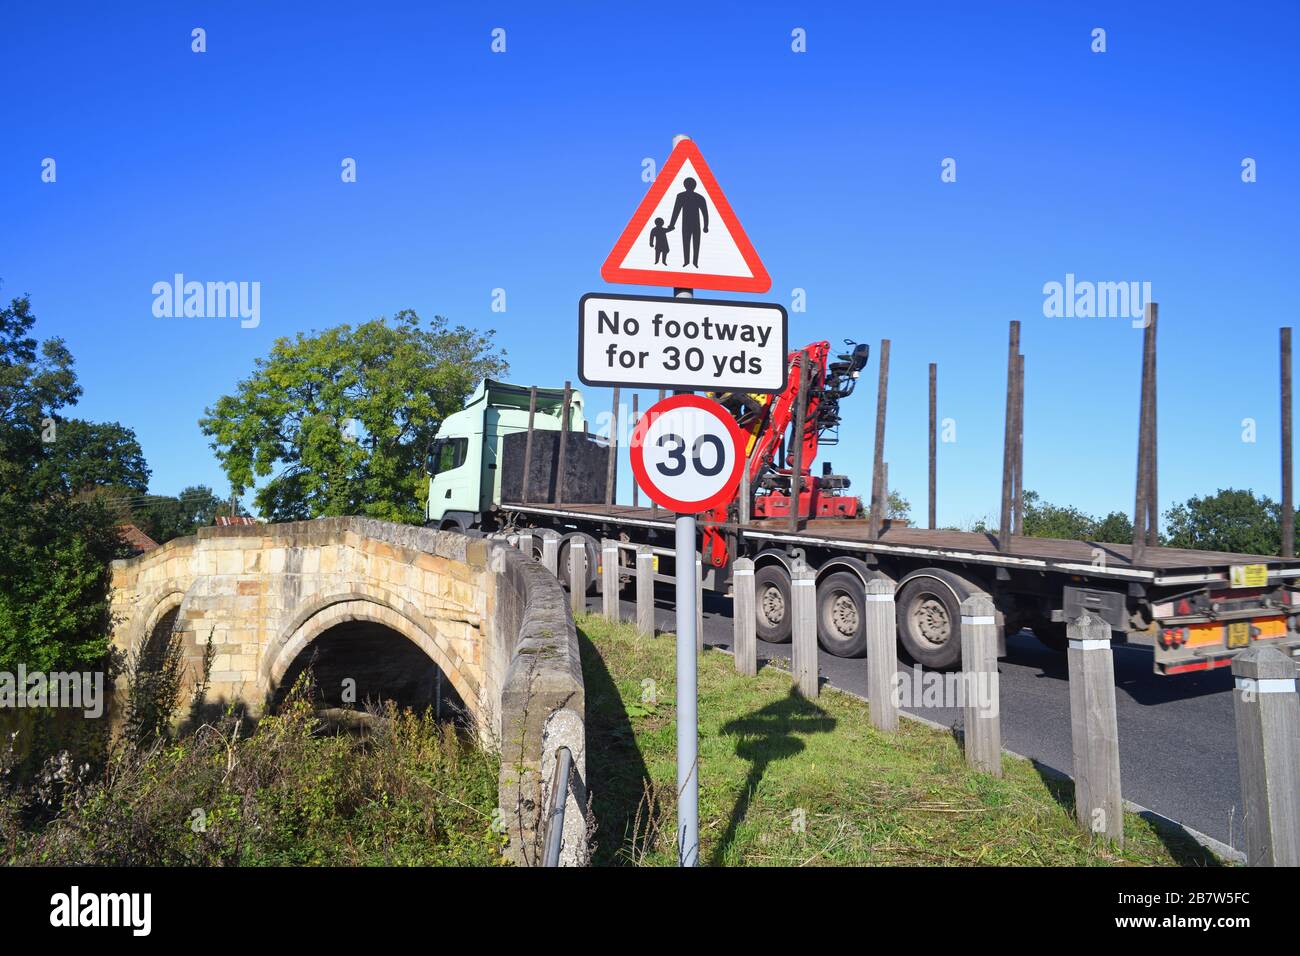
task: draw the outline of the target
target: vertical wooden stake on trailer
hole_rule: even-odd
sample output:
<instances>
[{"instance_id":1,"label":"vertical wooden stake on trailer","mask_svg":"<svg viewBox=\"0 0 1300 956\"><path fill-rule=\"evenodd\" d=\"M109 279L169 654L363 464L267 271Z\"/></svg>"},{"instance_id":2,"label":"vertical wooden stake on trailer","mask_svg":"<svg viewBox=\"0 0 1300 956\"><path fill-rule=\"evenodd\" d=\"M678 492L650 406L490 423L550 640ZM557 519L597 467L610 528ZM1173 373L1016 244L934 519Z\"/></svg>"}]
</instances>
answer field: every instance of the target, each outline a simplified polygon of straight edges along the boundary
<instances>
[{"instance_id":1,"label":"vertical wooden stake on trailer","mask_svg":"<svg viewBox=\"0 0 1300 956\"><path fill-rule=\"evenodd\" d=\"M523 466L522 488L521 503L529 503L530 472L532 460L532 453L537 396L537 386L532 386L530 390L528 425Z\"/></svg>"},{"instance_id":2,"label":"vertical wooden stake on trailer","mask_svg":"<svg viewBox=\"0 0 1300 956\"><path fill-rule=\"evenodd\" d=\"M1013 512L1012 531L1013 535L1023 535L1023 422L1024 400L1024 356L1022 352L1017 356L1015 416L1016 420L1016 436L1013 488Z\"/></svg>"},{"instance_id":3,"label":"vertical wooden stake on trailer","mask_svg":"<svg viewBox=\"0 0 1300 956\"><path fill-rule=\"evenodd\" d=\"M1282 525L1282 557L1294 558L1293 460L1292 453L1292 370L1291 327L1280 328L1281 373L1282 483L1281 521Z\"/></svg>"},{"instance_id":4,"label":"vertical wooden stake on trailer","mask_svg":"<svg viewBox=\"0 0 1300 956\"><path fill-rule=\"evenodd\" d=\"M933 531L936 527L937 449L937 365L930 362L929 369L929 488L928 528Z\"/></svg>"},{"instance_id":5,"label":"vertical wooden stake on trailer","mask_svg":"<svg viewBox=\"0 0 1300 956\"><path fill-rule=\"evenodd\" d=\"M605 505L612 505L616 499L615 487L617 475L618 428L620 392L619 387L613 387L612 412L608 453L607 482L605 497Z\"/></svg>"},{"instance_id":6,"label":"vertical wooden stake on trailer","mask_svg":"<svg viewBox=\"0 0 1300 956\"><path fill-rule=\"evenodd\" d=\"M791 533L796 533L800 530L802 478L802 472L804 452L804 434L806 427L806 408L807 404L809 364L806 352L801 352L798 363L799 373L799 383L794 430L791 435L793 446L793 461L791 475L791 507L789 521Z\"/></svg>"},{"instance_id":7,"label":"vertical wooden stake on trailer","mask_svg":"<svg viewBox=\"0 0 1300 956\"><path fill-rule=\"evenodd\" d=\"M554 501L557 505L563 503L563 493L565 481L566 451L567 442L570 425L570 416L572 396L571 382L566 380L564 388L561 429L559 439L556 485L556 489Z\"/></svg>"},{"instance_id":8,"label":"vertical wooden stake on trailer","mask_svg":"<svg viewBox=\"0 0 1300 956\"><path fill-rule=\"evenodd\" d=\"M880 532L884 532L885 526L889 521L889 467L887 462L881 462L881 479L879 498Z\"/></svg>"},{"instance_id":9,"label":"vertical wooden stake on trailer","mask_svg":"<svg viewBox=\"0 0 1300 956\"><path fill-rule=\"evenodd\" d=\"M632 414L630 434L635 434L636 427L639 423L638 402L638 394L634 391L632 399ZM632 505L634 508L639 507L639 487L637 482L633 479L632 486Z\"/></svg>"},{"instance_id":10,"label":"vertical wooden stake on trailer","mask_svg":"<svg viewBox=\"0 0 1300 956\"><path fill-rule=\"evenodd\" d=\"M734 599L733 622L733 643L734 665L737 672L746 676L753 676L757 673L756 656L756 596L753 560L748 558L737 558L733 563L733 583Z\"/></svg>"},{"instance_id":11,"label":"vertical wooden stake on trailer","mask_svg":"<svg viewBox=\"0 0 1300 956\"><path fill-rule=\"evenodd\" d=\"M1012 505L1015 459L1015 413L1016 375L1018 364L1020 331L1019 320L1010 321L1004 436L1004 458L998 546L999 552L1010 552L1013 510Z\"/></svg>"},{"instance_id":12,"label":"vertical wooden stake on trailer","mask_svg":"<svg viewBox=\"0 0 1300 956\"><path fill-rule=\"evenodd\" d=\"M883 515L879 505L883 466L890 345L890 340L882 338L879 359L879 373L874 454L873 460L871 506L869 521L869 536L874 539L880 536Z\"/></svg>"},{"instance_id":13,"label":"vertical wooden stake on trailer","mask_svg":"<svg viewBox=\"0 0 1300 956\"><path fill-rule=\"evenodd\" d=\"M1149 328L1151 339L1151 354L1149 372L1149 389L1148 406L1149 424L1148 483L1147 500L1148 512L1146 545L1154 547L1158 545L1158 529L1159 525L1157 476L1158 472L1158 418L1157 395L1157 332L1158 304L1152 303L1148 307L1149 317Z\"/></svg>"},{"instance_id":14,"label":"vertical wooden stake on trailer","mask_svg":"<svg viewBox=\"0 0 1300 956\"><path fill-rule=\"evenodd\" d=\"M1143 560L1148 537L1150 478L1149 474L1151 450L1150 442L1151 424L1151 413L1149 389L1151 361L1154 351L1154 337L1155 303L1148 303L1146 307L1143 346L1136 487L1131 561L1135 564Z\"/></svg>"}]
</instances>

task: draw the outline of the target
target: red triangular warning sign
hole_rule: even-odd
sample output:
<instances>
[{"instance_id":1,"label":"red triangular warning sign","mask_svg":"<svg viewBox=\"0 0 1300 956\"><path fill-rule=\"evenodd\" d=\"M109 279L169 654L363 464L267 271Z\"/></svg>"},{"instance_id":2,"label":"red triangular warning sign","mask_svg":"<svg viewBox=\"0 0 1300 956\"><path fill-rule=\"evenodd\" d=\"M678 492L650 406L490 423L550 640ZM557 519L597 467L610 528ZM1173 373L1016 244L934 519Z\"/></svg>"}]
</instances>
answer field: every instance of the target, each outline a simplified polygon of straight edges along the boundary
<instances>
[{"instance_id":1,"label":"red triangular warning sign","mask_svg":"<svg viewBox=\"0 0 1300 956\"><path fill-rule=\"evenodd\" d=\"M679 141L601 268L601 277L608 282L760 293L768 291L772 281L694 142L688 139Z\"/></svg>"}]
</instances>

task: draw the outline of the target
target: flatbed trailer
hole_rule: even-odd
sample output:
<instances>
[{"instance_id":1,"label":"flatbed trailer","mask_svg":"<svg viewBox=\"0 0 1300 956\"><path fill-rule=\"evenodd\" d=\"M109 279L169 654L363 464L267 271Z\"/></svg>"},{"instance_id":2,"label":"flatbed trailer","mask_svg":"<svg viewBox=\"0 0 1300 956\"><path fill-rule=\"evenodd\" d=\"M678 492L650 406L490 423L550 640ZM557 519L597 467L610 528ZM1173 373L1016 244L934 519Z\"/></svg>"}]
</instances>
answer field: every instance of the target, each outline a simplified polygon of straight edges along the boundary
<instances>
[{"instance_id":1,"label":"flatbed trailer","mask_svg":"<svg viewBox=\"0 0 1300 956\"><path fill-rule=\"evenodd\" d=\"M755 560L759 636L771 642L789 640L790 571L801 566L816 571L818 635L823 648L841 656L858 656L865 651L864 619L865 581L883 576L895 583L900 643L915 661L933 667L952 667L960 661L959 609L962 599L981 590L993 598L1005 635L1027 627L1049 647L1066 647L1065 624L1084 610L1105 620L1119 640L1153 647L1155 673L1173 675L1227 666L1236 652L1256 641L1268 641L1300 657L1299 600L1295 586L1300 578L1300 559L1147 546L1135 562L1132 546L1012 535L1009 549L1000 551L996 534L914 528L889 523L873 538L867 520L808 518L797 532L786 518L714 525L728 539L728 555ZM661 509L615 505L504 502L487 523L503 530L548 528L563 536L562 549L581 538L588 549L589 587L595 587L602 537L633 544L672 546L675 516ZM704 588L727 594L731 588L731 560L719 568L705 563Z\"/></svg>"}]
</instances>

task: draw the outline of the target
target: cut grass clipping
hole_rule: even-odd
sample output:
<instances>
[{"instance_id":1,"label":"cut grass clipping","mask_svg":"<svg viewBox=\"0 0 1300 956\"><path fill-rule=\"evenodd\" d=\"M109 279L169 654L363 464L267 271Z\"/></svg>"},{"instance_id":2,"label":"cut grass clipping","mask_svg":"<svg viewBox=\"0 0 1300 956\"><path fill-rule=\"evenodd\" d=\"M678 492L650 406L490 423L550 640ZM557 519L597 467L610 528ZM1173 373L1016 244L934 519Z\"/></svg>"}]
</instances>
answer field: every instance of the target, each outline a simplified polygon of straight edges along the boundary
<instances>
[{"instance_id":1,"label":"cut grass clipping","mask_svg":"<svg viewBox=\"0 0 1300 956\"><path fill-rule=\"evenodd\" d=\"M735 674L732 656L710 649L699 660L700 862L706 865L1216 865L1215 858L1180 831L1167 831L1133 814L1126 814L1123 849L1081 831L1074 820L1072 783L1042 776L1031 762L1005 756L1002 779L969 770L954 736L905 719L896 734L885 735L871 727L866 703L828 687L815 702L795 695L789 675L768 665L754 679ZM595 865L675 865L675 640L672 634L640 639L633 628L591 615L579 618L587 713L587 773L597 823Z\"/></svg>"}]
</instances>

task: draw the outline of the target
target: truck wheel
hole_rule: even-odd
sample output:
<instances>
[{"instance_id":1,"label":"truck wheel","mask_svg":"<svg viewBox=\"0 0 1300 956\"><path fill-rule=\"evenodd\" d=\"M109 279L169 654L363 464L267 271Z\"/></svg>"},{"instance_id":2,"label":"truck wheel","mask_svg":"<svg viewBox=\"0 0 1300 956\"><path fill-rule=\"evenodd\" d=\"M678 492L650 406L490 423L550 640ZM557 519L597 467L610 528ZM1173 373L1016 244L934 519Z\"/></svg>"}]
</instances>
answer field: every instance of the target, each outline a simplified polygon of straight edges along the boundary
<instances>
[{"instance_id":1,"label":"truck wheel","mask_svg":"<svg viewBox=\"0 0 1300 956\"><path fill-rule=\"evenodd\" d=\"M791 639L791 580L785 568L777 562L760 567L755 574L756 631L758 639L771 643L788 643Z\"/></svg>"},{"instance_id":2,"label":"truck wheel","mask_svg":"<svg viewBox=\"0 0 1300 956\"><path fill-rule=\"evenodd\" d=\"M947 669L959 664L961 657L960 606L955 594L942 582L932 577L917 577L907 582L898 592L896 613L899 641L916 663L932 669Z\"/></svg>"},{"instance_id":3,"label":"truck wheel","mask_svg":"<svg viewBox=\"0 0 1300 956\"><path fill-rule=\"evenodd\" d=\"M827 576L817 585L817 630L819 642L829 653L841 658L857 658L865 655L867 644L865 633L865 589L858 575L848 571L840 571Z\"/></svg>"}]
</instances>

